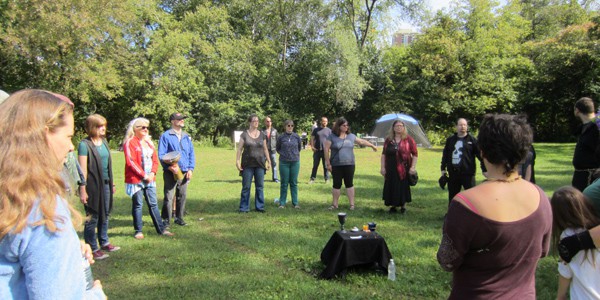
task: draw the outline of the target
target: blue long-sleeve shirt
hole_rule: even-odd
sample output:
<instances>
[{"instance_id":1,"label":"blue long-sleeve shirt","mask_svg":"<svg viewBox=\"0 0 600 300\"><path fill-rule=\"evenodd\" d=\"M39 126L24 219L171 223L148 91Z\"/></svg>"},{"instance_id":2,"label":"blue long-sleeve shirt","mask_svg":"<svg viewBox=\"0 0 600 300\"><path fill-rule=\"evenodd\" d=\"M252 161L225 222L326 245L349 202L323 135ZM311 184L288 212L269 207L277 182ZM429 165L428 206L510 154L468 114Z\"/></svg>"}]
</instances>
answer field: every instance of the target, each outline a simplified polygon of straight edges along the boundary
<instances>
[{"instance_id":1,"label":"blue long-sleeve shirt","mask_svg":"<svg viewBox=\"0 0 600 300\"><path fill-rule=\"evenodd\" d=\"M56 219L61 220L56 223L58 230L54 232L48 231L44 225L33 226L35 222L40 221L42 217L37 205L33 207L28 219L28 224L19 234L9 233L0 240L0 299L105 299L101 289L96 288L86 291L83 264L83 258L80 241L73 226L67 204L64 199L57 196L56 201Z\"/></svg>"},{"instance_id":2,"label":"blue long-sleeve shirt","mask_svg":"<svg viewBox=\"0 0 600 300\"><path fill-rule=\"evenodd\" d=\"M183 130L181 132L181 139L180 141L173 129L169 129L162 134L159 140L158 155L159 159L164 170L167 171L169 166L162 162L163 156L168 153L174 151L178 151L182 154L178 164L182 172L186 172L189 170L194 170L195 166L195 156L194 149L191 137Z\"/></svg>"}]
</instances>

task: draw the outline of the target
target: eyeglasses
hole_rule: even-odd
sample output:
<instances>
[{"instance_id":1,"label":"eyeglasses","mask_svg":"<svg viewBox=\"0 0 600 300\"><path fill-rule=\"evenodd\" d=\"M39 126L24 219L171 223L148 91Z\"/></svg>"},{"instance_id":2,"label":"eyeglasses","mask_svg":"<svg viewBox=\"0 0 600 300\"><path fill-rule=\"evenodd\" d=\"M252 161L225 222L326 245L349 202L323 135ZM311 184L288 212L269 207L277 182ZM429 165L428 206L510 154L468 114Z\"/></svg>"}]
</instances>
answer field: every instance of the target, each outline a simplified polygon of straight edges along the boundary
<instances>
[{"instance_id":1,"label":"eyeglasses","mask_svg":"<svg viewBox=\"0 0 600 300\"><path fill-rule=\"evenodd\" d=\"M137 126L135 127L139 129L146 130L150 128L147 126Z\"/></svg>"},{"instance_id":2,"label":"eyeglasses","mask_svg":"<svg viewBox=\"0 0 600 300\"><path fill-rule=\"evenodd\" d=\"M292 127L293 129L294 125L292 124L288 124L287 127Z\"/></svg>"}]
</instances>

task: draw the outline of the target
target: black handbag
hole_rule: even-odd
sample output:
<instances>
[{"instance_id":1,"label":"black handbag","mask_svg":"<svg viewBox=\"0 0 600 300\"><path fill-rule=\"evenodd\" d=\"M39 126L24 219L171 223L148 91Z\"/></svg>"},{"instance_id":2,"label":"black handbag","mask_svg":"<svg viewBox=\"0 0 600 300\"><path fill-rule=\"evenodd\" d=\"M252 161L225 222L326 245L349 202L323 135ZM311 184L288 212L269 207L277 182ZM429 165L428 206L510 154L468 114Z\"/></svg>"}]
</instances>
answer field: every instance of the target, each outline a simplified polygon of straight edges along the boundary
<instances>
[{"instance_id":1,"label":"black handbag","mask_svg":"<svg viewBox=\"0 0 600 300\"><path fill-rule=\"evenodd\" d=\"M415 186L418 182L418 172L417 174L416 170L414 174L408 174L409 176L408 181L410 186Z\"/></svg>"}]
</instances>

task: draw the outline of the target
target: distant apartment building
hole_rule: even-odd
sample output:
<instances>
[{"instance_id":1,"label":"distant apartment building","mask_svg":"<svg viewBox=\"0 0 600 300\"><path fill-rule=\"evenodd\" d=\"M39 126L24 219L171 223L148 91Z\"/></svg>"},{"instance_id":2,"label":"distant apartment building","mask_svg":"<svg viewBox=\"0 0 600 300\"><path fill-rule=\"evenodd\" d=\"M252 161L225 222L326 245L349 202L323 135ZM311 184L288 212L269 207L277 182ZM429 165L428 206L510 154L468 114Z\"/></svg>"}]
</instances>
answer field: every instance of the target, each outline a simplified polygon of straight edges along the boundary
<instances>
[{"instance_id":1,"label":"distant apartment building","mask_svg":"<svg viewBox=\"0 0 600 300\"><path fill-rule=\"evenodd\" d=\"M417 32L410 29L400 29L394 34L393 38L392 45L397 46L408 46L414 42L417 37L418 33Z\"/></svg>"}]
</instances>

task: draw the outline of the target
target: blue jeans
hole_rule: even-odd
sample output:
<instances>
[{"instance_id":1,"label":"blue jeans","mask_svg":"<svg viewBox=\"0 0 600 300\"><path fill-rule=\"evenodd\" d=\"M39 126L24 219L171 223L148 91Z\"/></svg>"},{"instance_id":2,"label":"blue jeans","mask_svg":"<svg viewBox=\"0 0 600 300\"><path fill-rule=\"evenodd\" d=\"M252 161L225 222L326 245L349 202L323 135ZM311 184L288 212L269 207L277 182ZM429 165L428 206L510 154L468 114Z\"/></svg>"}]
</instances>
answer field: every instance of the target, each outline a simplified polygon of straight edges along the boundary
<instances>
[{"instance_id":1,"label":"blue jeans","mask_svg":"<svg viewBox=\"0 0 600 300\"><path fill-rule=\"evenodd\" d=\"M276 152L270 152L269 150L270 155L272 174L272 180L274 181L278 180L277 164L276 157Z\"/></svg>"},{"instance_id":2,"label":"blue jeans","mask_svg":"<svg viewBox=\"0 0 600 300\"><path fill-rule=\"evenodd\" d=\"M241 197L240 202L239 211L244 212L249 212L249 202L250 192L253 176L255 183L255 209L258 211L264 211L264 177L266 170L262 168L258 167L245 167L242 172L242 184Z\"/></svg>"},{"instance_id":3,"label":"blue jeans","mask_svg":"<svg viewBox=\"0 0 600 300\"><path fill-rule=\"evenodd\" d=\"M86 205L86 214L88 218L86 219L84 227L84 239L86 243L90 245L93 252L99 249L97 241L99 241L101 246L109 244L109 240L107 232L108 230L108 222L109 216L110 202L111 188L109 184L103 184L104 192L104 199L105 217L102 223L99 223L99 217L98 213L88 210Z\"/></svg>"},{"instance_id":4,"label":"blue jeans","mask_svg":"<svg viewBox=\"0 0 600 300\"><path fill-rule=\"evenodd\" d=\"M143 225L142 218L142 212L143 202L144 198L149 208L150 215L155 228L158 234L162 234L164 230L163 225L162 219L158 209L157 199L156 192L156 187L147 187L135 193L132 197L132 210L133 222L134 228L136 233L141 233Z\"/></svg>"},{"instance_id":5,"label":"blue jeans","mask_svg":"<svg viewBox=\"0 0 600 300\"><path fill-rule=\"evenodd\" d=\"M287 196L288 184L289 184L291 194L292 202L294 206L298 205L298 177L300 166L300 161L281 161L281 159L279 163L280 169L281 181L280 190L280 194L279 201L280 205L285 205Z\"/></svg>"}]
</instances>

